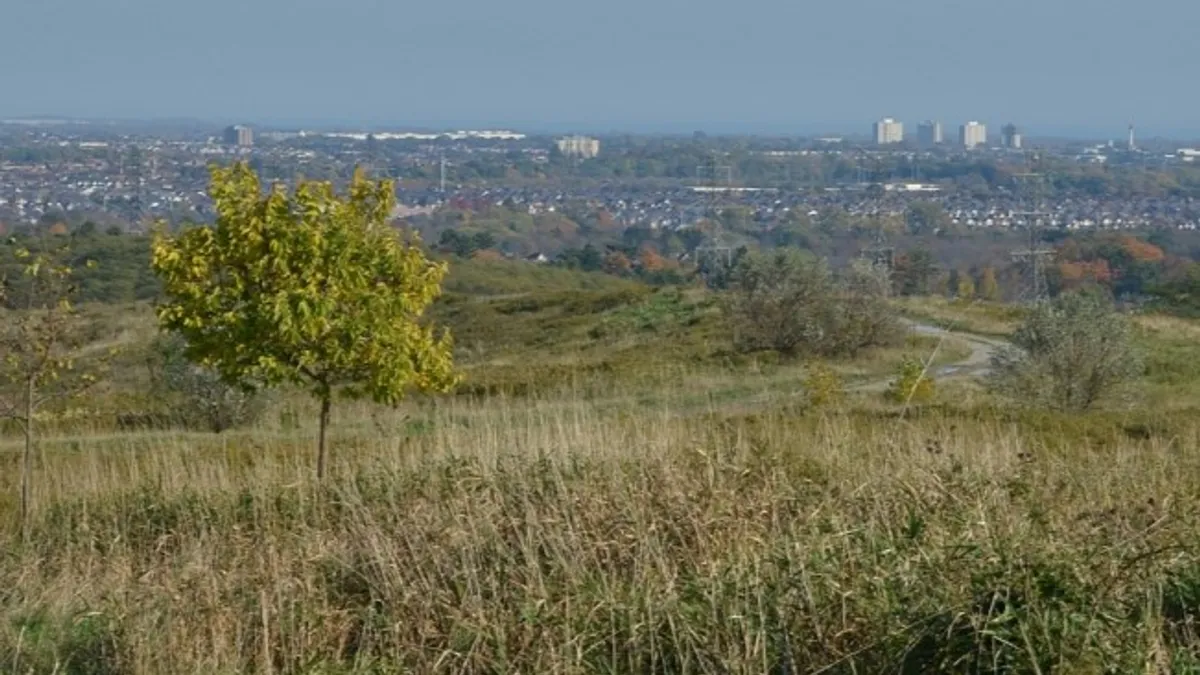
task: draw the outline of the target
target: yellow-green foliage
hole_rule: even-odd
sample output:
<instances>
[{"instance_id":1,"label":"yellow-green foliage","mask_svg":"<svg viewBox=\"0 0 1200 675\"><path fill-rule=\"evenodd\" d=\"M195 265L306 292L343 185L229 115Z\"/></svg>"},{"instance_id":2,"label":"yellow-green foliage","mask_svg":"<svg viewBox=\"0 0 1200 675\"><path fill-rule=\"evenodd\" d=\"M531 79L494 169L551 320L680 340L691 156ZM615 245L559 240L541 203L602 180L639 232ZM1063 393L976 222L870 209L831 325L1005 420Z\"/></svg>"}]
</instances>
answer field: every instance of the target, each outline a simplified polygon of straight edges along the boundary
<instances>
[{"instance_id":1,"label":"yellow-green foliage","mask_svg":"<svg viewBox=\"0 0 1200 675\"><path fill-rule=\"evenodd\" d=\"M956 293L956 297L960 300L970 300L974 298L976 291L976 287L974 282L969 273L963 272L959 274L959 279L957 289L953 289Z\"/></svg>"},{"instance_id":2,"label":"yellow-green foliage","mask_svg":"<svg viewBox=\"0 0 1200 675\"><path fill-rule=\"evenodd\" d=\"M826 407L842 403L845 397L844 383L839 373L824 363L813 363L808 366L803 384L809 404L814 407Z\"/></svg>"},{"instance_id":3,"label":"yellow-green foliage","mask_svg":"<svg viewBox=\"0 0 1200 675\"><path fill-rule=\"evenodd\" d=\"M986 301L995 301L1000 300L1000 294L994 268L990 267L986 267L982 272L980 282L977 289L977 293L979 298Z\"/></svg>"},{"instance_id":4,"label":"yellow-green foliage","mask_svg":"<svg viewBox=\"0 0 1200 675\"><path fill-rule=\"evenodd\" d=\"M935 384L933 378L926 370L924 362L919 358L911 356L906 356L897 367L895 376L886 393L886 397L893 402L908 404L920 404L927 403L933 400L936 394Z\"/></svg>"},{"instance_id":5,"label":"yellow-green foliage","mask_svg":"<svg viewBox=\"0 0 1200 675\"><path fill-rule=\"evenodd\" d=\"M18 311L5 311L0 318L0 423L15 421L20 427L25 440L20 471L21 477L20 501L22 526L26 525L31 499L30 475L38 427L44 416L43 408L68 401L96 383L98 374L90 367L79 367L80 351L86 342L86 332L73 302L74 282L73 268L63 262L70 255L68 250L33 253L24 249L16 249L14 258L23 265L21 279L11 293L5 283L0 283L0 308L6 302L22 309Z\"/></svg>"},{"instance_id":6,"label":"yellow-green foliage","mask_svg":"<svg viewBox=\"0 0 1200 675\"><path fill-rule=\"evenodd\" d=\"M153 243L152 265L163 281L164 300L157 309L161 326L185 337L189 357L220 372L228 381L272 385L287 383L303 386L322 402L323 418L335 393L395 405L408 390L441 391L454 386L450 333L439 335L420 318L439 294L447 266L430 261L415 242L406 242L387 224L395 200L391 182L370 183L357 172L344 199L327 183L302 182L291 195L278 185L263 197L258 177L242 162L227 169L213 168L210 190L218 216L215 227L195 227L174 238L160 234Z\"/></svg>"}]
</instances>

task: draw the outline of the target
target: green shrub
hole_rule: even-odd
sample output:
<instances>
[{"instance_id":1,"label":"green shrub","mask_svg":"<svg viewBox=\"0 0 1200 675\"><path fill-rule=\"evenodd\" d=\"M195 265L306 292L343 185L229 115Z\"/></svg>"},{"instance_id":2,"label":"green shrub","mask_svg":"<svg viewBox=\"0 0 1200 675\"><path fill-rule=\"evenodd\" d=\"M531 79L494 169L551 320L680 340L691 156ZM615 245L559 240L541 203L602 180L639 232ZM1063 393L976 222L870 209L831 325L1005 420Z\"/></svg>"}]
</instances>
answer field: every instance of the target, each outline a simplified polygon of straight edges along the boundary
<instances>
[{"instance_id":1,"label":"green shrub","mask_svg":"<svg viewBox=\"0 0 1200 675\"><path fill-rule=\"evenodd\" d=\"M837 371L825 364L819 363L813 363L807 369L803 383L808 404L813 407L826 407L840 404L845 398L844 382Z\"/></svg>"},{"instance_id":2,"label":"green shrub","mask_svg":"<svg viewBox=\"0 0 1200 675\"><path fill-rule=\"evenodd\" d=\"M1096 292L1062 295L1053 302L1035 307L1012 338L1012 345L998 350L992 359L989 386L995 392L1026 404L1075 411L1086 410L1119 393L1144 372L1142 356L1133 344L1131 323L1113 309L1111 300Z\"/></svg>"},{"instance_id":3,"label":"green shrub","mask_svg":"<svg viewBox=\"0 0 1200 675\"><path fill-rule=\"evenodd\" d=\"M173 335L160 335L151 345L147 359L156 400L168 411L165 417L186 428L204 429L216 433L251 424L258 420L266 406L266 395L226 383L214 371L189 362L184 354L185 344L181 337Z\"/></svg>"},{"instance_id":4,"label":"green shrub","mask_svg":"<svg viewBox=\"0 0 1200 675\"><path fill-rule=\"evenodd\" d=\"M919 358L912 356L906 356L897 367L895 377L891 383L885 395L887 399L895 403L908 404L922 404L930 402L935 398L936 393L935 382L926 370L925 363Z\"/></svg>"},{"instance_id":5,"label":"green shrub","mask_svg":"<svg viewBox=\"0 0 1200 675\"><path fill-rule=\"evenodd\" d=\"M894 312L887 300L889 283L885 270L871 266L857 264L840 278L835 278L825 261L797 250L781 249L768 254L745 254L732 269L725 305L726 315L735 334L735 347L741 351L774 350L786 355L802 353L854 356L864 348L891 343L900 334Z\"/></svg>"}]
</instances>

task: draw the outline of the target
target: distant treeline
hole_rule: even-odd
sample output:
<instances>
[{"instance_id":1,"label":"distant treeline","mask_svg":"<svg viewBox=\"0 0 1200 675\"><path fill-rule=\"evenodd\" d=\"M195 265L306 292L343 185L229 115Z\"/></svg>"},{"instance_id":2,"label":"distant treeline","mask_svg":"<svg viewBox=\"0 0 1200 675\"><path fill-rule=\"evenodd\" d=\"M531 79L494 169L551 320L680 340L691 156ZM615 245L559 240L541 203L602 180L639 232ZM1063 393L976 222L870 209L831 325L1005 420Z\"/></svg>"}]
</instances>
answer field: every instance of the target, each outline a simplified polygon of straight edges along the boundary
<instances>
[{"instance_id":1,"label":"distant treeline","mask_svg":"<svg viewBox=\"0 0 1200 675\"><path fill-rule=\"evenodd\" d=\"M550 252L525 265L607 274L653 284L694 284L713 277L712 266L729 263L750 250L786 247L805 249L841 265L872 252L875 240L870 228L893 225L796 216L774 223L748 223L731 214L727 221L740 239L723 254L703 256L704 228L679 231L645 228L621 228L601 213L575 217L562 213L532 216L497 207L485 213L441 213L436 218L438 237L426 239L436 255L455 261L453 268L524 261L535 244L545 244ZM1038 245L1055 251L1044 267L1045 282L1051 295L1086 286L1098 286L1127 301L1153 304L1166 311L1200 317L1200 233L1160 231L1141 235L1124 232L1048 232ZM1029 271L1010 257L1013 250L1028 244L1015 234L991 232L954 233L893 230L887 255L892 267L895 294L968 296L991 300L1017 300L1028 289ZM84 226L73 232L50 230L8 237L0 248L0 276L11 291L24 283L18 251L62 251L63 260L75 269L79 302L118 304L153 300L161 290L150 266L150 237ZM936 221L940 216L933 212L922 217Z\"/></svg>"}]
</instances>

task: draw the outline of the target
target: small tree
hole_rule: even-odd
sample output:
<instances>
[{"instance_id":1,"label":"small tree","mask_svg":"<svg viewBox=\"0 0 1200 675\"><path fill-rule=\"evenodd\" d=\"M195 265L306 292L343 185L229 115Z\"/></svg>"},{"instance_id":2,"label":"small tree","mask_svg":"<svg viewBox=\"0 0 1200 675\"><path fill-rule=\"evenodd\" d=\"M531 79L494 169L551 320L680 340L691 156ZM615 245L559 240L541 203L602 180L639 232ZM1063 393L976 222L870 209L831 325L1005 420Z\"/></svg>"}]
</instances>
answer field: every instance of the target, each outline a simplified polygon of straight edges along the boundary
<instances>
[{"instance_id":1,"label":"small tree","mask_svg":"<svg viewBox=\"0 0 1200 675\"><path fill-rule=\"evenodd\" d=\"M994 268L990 267L985 267L982 272L979 285L977 290L979 299L987 301L996 301L1000 299L999 289Z\"/></svg>"},{"instance_id":2,"label":"small tree","mask_svg":"<svg viewBox=\"0 0 1200 675\"><path fill-rule=\"evenodd\" d=\"M957 300L968 301L974 298L976 291L975 284L970 274L966 272L959 272L957 286L953 289L956 293Z\"/></svg>"},{"instance_id":3,"label":"small tree","mask_svg":"<svg viewBox=\"0 0 1200 675\"><path fill-rule=\"evenodd\" d=\"M1142 359L1132 344L1132 331L1129 322L1115 311L1110 300L1098 291L1067 294L1034 308L1012 338L1012 346L1001 349L992 357L990 383L993 391L1030 404L1066 410L1087 410L1138 377L1143 371Z\"/></svg>"},{"instance_id":4,"label":"small tree","mask_svg":"<svg viewBox=\"0 0 1200 675\"><path fill-rule=\"evenodd\" d=\"M394 186L389 182L369 182L357 170L345 197L338 197L329 183L301 182L291 194L277 184L264 197L258 176L242 162L225 169L213 168L210 192L218 215L215 227L192 228L173 238L161 232L154 238L152 266L163 282L165 301L157 308L161 326L184 337L189 359L214 369L228 382L248 386L292 383L305 387L320 403L316 474L326 475L326 438L333 397L370 398L380 403L397 404L409 390L444 391L455 384L450 334L439 335L422 321L424 311L440 293L447 266L428 260L414 239L406 241L386 223L394 206Z\"/></svg>"},{"instance_id":5,"label":"small tree","mask_svg":"<svg viewBox=\"0 0 1200 675\"><path fill-rule=\"evenodd\" d=\"M22 265L24 273L20 279L6 279L0 291L5 305L0 338L0 417L16 421L25 436L20 468L20 519L23 535L28 536L28 521L31 505L31 476L38 417L46 406L77 397L97 382L104 358L97 358L93 368L84 368L78 362L87 334L72 302L75 291L72 268L59 262L67 257L67 249L61 246L58 251L34 253L24 249L15 249L15 256Z\"/></svg>"}]
</instances>

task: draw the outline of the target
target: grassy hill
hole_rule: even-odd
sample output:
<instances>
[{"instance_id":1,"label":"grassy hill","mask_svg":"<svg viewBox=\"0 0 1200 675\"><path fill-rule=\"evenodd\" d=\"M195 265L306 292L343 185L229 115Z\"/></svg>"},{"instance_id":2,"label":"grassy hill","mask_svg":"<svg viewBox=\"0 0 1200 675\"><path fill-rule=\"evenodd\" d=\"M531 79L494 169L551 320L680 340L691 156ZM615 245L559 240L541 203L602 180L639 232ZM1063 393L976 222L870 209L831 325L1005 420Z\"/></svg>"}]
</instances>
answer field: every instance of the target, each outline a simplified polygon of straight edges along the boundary
<instances>
[{"instance_id":1,"label":"grassy hill","mask_svg":"<svg viewBox=\"0 0 1200 675\"><path fill-rule=\"evenodd\" d=\"M452 396L414 399L395 409L351 403L335 408L332 481L312 482L314 403L283 391L258 423L219 435L167 428L122 431L111 421L122 407L147 405L138 351L154 333L148 306L89 306L97 344L124 347L108 389L82 405L96 413L84 421L52 421L38 451L33 535L22 543L13 523L17 437L0 439L0 669L18 673L761 672L1191 672L1200 667L1198 517L1190 506L1200 487L1195 385L1196 323L1157 317L1138 318L1147 358L1144 405L1071 416L1002 406L967 378L942 380L934 403L904 411L865 385L887 378L904 353L931 354L939 338L913 335L905 345L827 363L851 389L843 405L814 409L802 394L808 363L733 352L717 299L700 289L654 289L618 279L527 264L471 262L456 266L432 318L452 328L465 383ZM1015 309L926 302L906 312L1001 336L1020 318ZM951 338L938 349L940 364L964 359L970 347Z\"/></svg>"}]
</instances>

